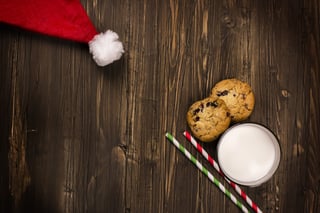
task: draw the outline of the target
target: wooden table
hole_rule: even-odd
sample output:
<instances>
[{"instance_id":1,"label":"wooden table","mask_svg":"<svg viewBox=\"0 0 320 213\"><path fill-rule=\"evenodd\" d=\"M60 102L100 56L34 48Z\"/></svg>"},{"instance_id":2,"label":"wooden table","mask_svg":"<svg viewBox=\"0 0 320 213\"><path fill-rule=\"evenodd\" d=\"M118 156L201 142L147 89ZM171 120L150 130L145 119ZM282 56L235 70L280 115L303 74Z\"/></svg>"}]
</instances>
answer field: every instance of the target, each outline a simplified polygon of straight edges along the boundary
<instances>
[{"instance_id":1,"label":"wooden table","mask_svg":"<svg viewBox=\"0 0 320 213\"><path fill-rule=\"evenodd\" d=\"M225 196L174 147L164 137L168 130L205 165L209 165L184 138L181 133L187 128L185 114L192 103L208 96L214 84L223 79L234 77L247 82L252 86L256 99L255 109L249 120L268 126L280 140L282 155L280 166L270 181L256 188L243 187L250 197L266 212L320 212L320 141L319 136L320 28L320 6L318 0L270 1L212 1L206 0L192 1L164 0L148 1L120 0L96 1L82 0L82 4L99 30L110 28L118 32L126 51L121 60L104 68L96 66L88 52L87 45L65 41L36 34L3 24L0 25L0 170L0 212L212 212L241 212L238 208ZM204 144L210 154L215 155L216 143ZM233 193L231 187L210 167L211 172Z\"/></svg>"}]
</instances>

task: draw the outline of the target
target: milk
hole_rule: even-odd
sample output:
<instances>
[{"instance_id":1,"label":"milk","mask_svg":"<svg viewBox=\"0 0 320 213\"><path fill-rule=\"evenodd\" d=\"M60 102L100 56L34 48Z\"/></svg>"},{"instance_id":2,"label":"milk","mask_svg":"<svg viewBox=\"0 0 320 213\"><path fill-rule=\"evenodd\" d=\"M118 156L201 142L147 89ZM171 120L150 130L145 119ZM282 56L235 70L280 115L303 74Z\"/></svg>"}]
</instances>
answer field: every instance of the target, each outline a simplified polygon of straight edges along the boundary
<instances>
[{"instance_id":1,"label":"milk","mask_svg":"<svg viewBox=\"0 0 320 213\"><path fill-rule=\"evenodd\" d=\"M255 186L260 184L270 178L278 167L280 156L280 150L278 142L275 136L266 128L260 125L252 123L243 123L245 124L236 125L225 132L219 141L217 149L218 155L218 159L221 169L226 176L233 181L244 185Z\"/></svg>"}]
</instances>

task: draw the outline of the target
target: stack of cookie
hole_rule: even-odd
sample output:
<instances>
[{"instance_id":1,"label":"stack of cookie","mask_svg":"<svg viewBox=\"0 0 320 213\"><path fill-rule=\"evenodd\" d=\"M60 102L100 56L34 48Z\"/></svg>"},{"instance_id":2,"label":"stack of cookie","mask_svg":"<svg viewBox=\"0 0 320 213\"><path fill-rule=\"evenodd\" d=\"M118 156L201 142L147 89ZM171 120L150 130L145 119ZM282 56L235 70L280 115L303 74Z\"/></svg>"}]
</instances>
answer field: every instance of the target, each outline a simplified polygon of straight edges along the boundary
<instances>
[{"instance_id":1,"label":"stack of cookie","mask_svg":"<svg viewBox=\"0 0 320 213\"><path fill-rule=\"evenodd\" d=\"M187 113L187 122L191 130L195 137L204 142L209 142L213 141L229 127L230 123L234 123L242 121L248 118L252 112L254 107L254 95L250 86L246 83L234 78L232 79L226 79L219 82L213 87L210 96L191 105Z\"/></svg>"}]
</instances>

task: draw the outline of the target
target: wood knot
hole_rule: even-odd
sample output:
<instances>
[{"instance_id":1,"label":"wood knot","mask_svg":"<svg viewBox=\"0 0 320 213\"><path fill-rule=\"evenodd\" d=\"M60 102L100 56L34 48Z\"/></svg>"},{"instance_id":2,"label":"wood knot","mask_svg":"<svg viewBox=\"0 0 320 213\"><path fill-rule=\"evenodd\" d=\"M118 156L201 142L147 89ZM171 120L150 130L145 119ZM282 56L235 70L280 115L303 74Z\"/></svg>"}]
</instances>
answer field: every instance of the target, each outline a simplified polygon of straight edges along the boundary
<instances>
[{"instance_id":1,"label":"wood knot","mask_svg":"<svg viewBox=\"0 0 320 213\"><path fill-rule=\"evenodd\" d=\"M224 14L222 17L222 22L226 27L230 28L234 28L236 24L235 23L234 19L228 14Z\"/></svg>"}]
</instances>

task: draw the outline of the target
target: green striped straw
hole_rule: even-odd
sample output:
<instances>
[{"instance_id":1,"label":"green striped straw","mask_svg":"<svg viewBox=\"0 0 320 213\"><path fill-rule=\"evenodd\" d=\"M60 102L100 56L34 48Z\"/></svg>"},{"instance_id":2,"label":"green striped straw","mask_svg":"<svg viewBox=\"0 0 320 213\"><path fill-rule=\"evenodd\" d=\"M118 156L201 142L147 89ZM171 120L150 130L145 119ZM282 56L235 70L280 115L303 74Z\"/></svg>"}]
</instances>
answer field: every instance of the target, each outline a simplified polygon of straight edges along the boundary
<instances>
[{"instance_id":1,"label":"green striped straw","mask_svg":"<svg viewBox=\"0 0 320 213\"><path fill-rule=\"evenodd\" d=\"M191 161L202 173L206 175L208 179L218 187L228 198L240 208L243 212L247 213L249 212L247 208L229 191L202 165L193 155L176 140L170 133L166 133L166 136L169 140L174 145Z\"/></svg>"}]
</instances>

